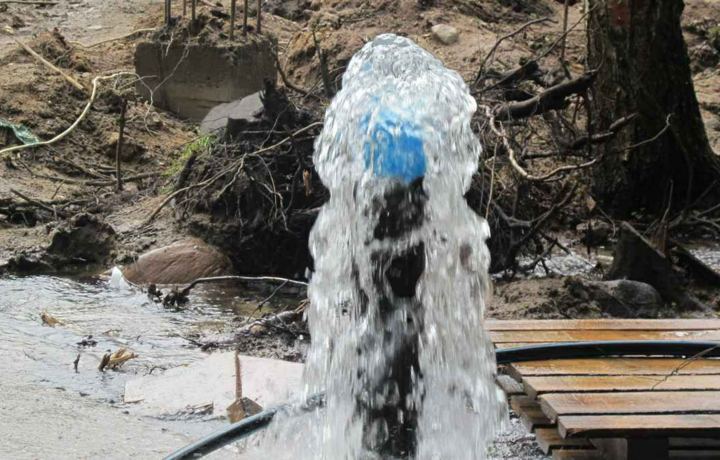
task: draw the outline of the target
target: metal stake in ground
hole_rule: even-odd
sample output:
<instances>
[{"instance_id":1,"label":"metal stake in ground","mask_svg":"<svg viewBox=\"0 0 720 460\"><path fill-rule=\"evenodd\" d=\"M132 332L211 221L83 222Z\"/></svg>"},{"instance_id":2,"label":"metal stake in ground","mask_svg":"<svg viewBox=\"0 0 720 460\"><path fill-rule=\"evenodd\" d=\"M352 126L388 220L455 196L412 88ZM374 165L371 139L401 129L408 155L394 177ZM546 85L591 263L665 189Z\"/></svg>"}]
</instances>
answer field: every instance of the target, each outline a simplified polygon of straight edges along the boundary
<instances>
[{"instance_id":1,"label":"metal stake in ground","mask_svg":"<svg viewBox=\"0 0 720 460\"><path fill-rule=\"evenodd\" d=\"M126 119L125 114L126 116L127 99L123 98L120 117L119 122L119 134L116 149L116 193L123 189L121 176L121 172L120 161L122 150L123 145L124 131ZM167 0L168 2L171 0Z\"/></svg>"},{"instance_id":2,"label":"metal stake in ground","mask_svg":"<svg viewBox=\"0 0 720 460\"><path fill-rule=\"evenodd\" d=\"M312 32L316 51L320 65L321 75L325 92L327 98L331 100L334 95L334 92L328 70L326 56L316 36L315 29Z\"/></svg>"},{"instance_id":3,"label":"metal stake in ground","mask_svg":"<svg viewBox=\"0 0 720 460\"><path fill-rule=\"evenodd\" d=\"M236 11L236 0L231 0L231 10L230 27L230 31L229 36L230 40L234 40L235 21Z\"/></svg>"},{"instance_id":4,"label":"metal stake in ground","mask_svg":"<svg viewBox=\"0 0 720 460\"><path fill-rule=\"evenodd\" d=\"M246 36L248 27L247 28L248 18L248 4L249 4L248 0L244 0L243 22L243 27L242 32L243 36Z\"/></svg>"},{"instance_id":5,"label":"metal stake in ground","mask_svg":"<svg viewBox=\"0 0 720 460\"><path fill-rule=\"evenodd\" d=\"M261 28L262 8L261 10L262 4L262 0L258 0L257 3L257 34L261 34Z\"/></svg>"},{"instance_id":6,"label":"metal stake in ground","mask_svg":"<svg viewBox=\"0 0 720 460\"><path fill-rule=\"evenodd\" d=\"M191 0L191 29L193 29L194 31L196 19L196 0Z\"/></svg>"}]
</instances>

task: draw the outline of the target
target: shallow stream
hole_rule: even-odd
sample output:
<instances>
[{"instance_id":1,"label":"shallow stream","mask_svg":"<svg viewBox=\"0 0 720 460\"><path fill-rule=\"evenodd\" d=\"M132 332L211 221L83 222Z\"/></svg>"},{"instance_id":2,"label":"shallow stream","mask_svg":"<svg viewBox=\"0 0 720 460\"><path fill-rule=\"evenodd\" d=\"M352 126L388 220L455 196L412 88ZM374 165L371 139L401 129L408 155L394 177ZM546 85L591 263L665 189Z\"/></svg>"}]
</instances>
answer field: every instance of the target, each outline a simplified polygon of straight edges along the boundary
<instances>
[{"instance_id":1,"label":"shallow stream","mask_svg":"<svg viewBox=\"0 0 720 460\"><path fill-rule=\"evenodd\" d=\"M182 337L227 333L234 317L252 313L261 295L250 294L240 288L215 285L200 286L191 293L190 307L181 311L168 310L150 301L140 292L115 290L104 280L94 277L68 279L50 276L0 278L0 374L0 459L161 458L195 439L220 427L226 422L198 417L190 419L164 420L135 417L122 402L125 382L152 372L160 373L165 369L188 364L207 355ZM121 371L98 372L99 361L108 350L115 351L126 348L140 356L127 362ZM44 326L39 315L45 312L65 324L54 327ZM98 343L90 348L77 345L90 334ZM238 458L221 451L208 458ZM77 373L72 366L79 353L80 359Z\"/></svg>"}]
</instances>

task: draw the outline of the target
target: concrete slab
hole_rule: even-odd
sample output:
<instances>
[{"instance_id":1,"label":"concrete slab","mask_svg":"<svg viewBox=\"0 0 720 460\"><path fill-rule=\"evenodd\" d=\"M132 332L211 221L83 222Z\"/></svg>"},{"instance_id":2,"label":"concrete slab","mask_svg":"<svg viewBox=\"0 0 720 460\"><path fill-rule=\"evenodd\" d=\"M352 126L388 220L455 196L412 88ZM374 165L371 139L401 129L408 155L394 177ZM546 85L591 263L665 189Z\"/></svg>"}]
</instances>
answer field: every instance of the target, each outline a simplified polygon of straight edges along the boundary
<instances>
[{"instance_id":1,"label":"concrete slab","mask_svg":"<svg viewBox=\"0 0 720 460\"><path fill-rule=\"evenodd\" d=\"M235 368L233 351L213 354L202 360L185 367L174 368L159 376L149 375L126 383L124 399L126 403L134 403L132 410L138 414L153 416L191 414L200 411L211 410L214 417L226 417L226 410L235 400ZM243 396L249 398L264 408L270 408L286 401L301 391L302 364L270 359L241 356Z\"/></svg>"},{"instance_id":2,"label":"concrete slab","mask_svg":"<svg viewBox=\"0 0 720 460\"><path fill-rule=\"evenodd\" d=\"M141 78L136 85L136 92L157 107L171 111L182 117L197 120L201 120L217 105L237 100L264 89L264 79L276 80L277 74L273 52L274 43L265 37L257 37L244 42L237 42L230 44L191 44L175 43L170 45L158 42L142 42L137 45L135 55L136 72Z\"/></svg>"}]
</instances>

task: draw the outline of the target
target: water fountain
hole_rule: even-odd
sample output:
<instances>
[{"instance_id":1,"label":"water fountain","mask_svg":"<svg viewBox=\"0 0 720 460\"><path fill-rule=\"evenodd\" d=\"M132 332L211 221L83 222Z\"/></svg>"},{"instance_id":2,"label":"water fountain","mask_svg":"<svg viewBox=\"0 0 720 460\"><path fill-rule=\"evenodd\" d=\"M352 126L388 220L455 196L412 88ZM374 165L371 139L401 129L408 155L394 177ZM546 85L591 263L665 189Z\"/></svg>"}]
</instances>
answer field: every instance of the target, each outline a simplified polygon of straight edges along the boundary
<instances>
[{"instance_id":1,"label":"water fountain","mask_svg":"<svg viewBox=\"0 0 720 460\"><path fill-rule=\"evenodd\" d=\"M312 230L310 246L316 264L308 293L312 304L309 319L313 340L305 371L306 396L324 390L326 409L299 418L287 413L277 419L262 444L264 458L306 458L343 459L401 458L483 459L486 443L503 421L506 407L493 382L496 364L493 348L483 327L484 298L487 290L489 255L485 242L489 235L487 223L469 208L464 198L482 149L469 124L477 106L460 76L408 39L392 35L380 35L354 56L343 78L343 87L326 113L324 130L316 143L315 162L318 173L332 194Z\"/></svg>"}]
</instances>

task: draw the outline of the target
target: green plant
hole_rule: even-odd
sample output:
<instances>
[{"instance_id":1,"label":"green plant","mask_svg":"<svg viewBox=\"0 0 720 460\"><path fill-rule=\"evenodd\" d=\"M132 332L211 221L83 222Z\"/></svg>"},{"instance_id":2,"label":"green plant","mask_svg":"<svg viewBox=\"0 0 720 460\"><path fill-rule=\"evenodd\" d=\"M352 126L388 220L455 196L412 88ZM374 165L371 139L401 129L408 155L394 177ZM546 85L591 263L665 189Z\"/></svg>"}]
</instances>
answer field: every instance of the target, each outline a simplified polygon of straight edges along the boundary
<instances>
[{"instance_id":1,"label":"green plant","mask_svg":"<svg viewBox=\"0 0 720 460\"><path fill-rule=\"evenodd\" d=\"M187 144L181 154L172 164L169 169L164 172L164 175L169 176L177 174L183 167L187 160L193 153L197 153L199 156L203 156L209 153L214 138L209 134L204 136L203 136L196 139Z\"/></svg>"},{"instance_id":2,"label":"green plant","mask_svg":"<svg viewBox=\"0 0 720 460\"><path fill-rule=\"evenodd\" d=\"M720 26L718 26L711 28L708 32L708 43L717 50L720 50Z\"/></svg>"}]
</instances>

